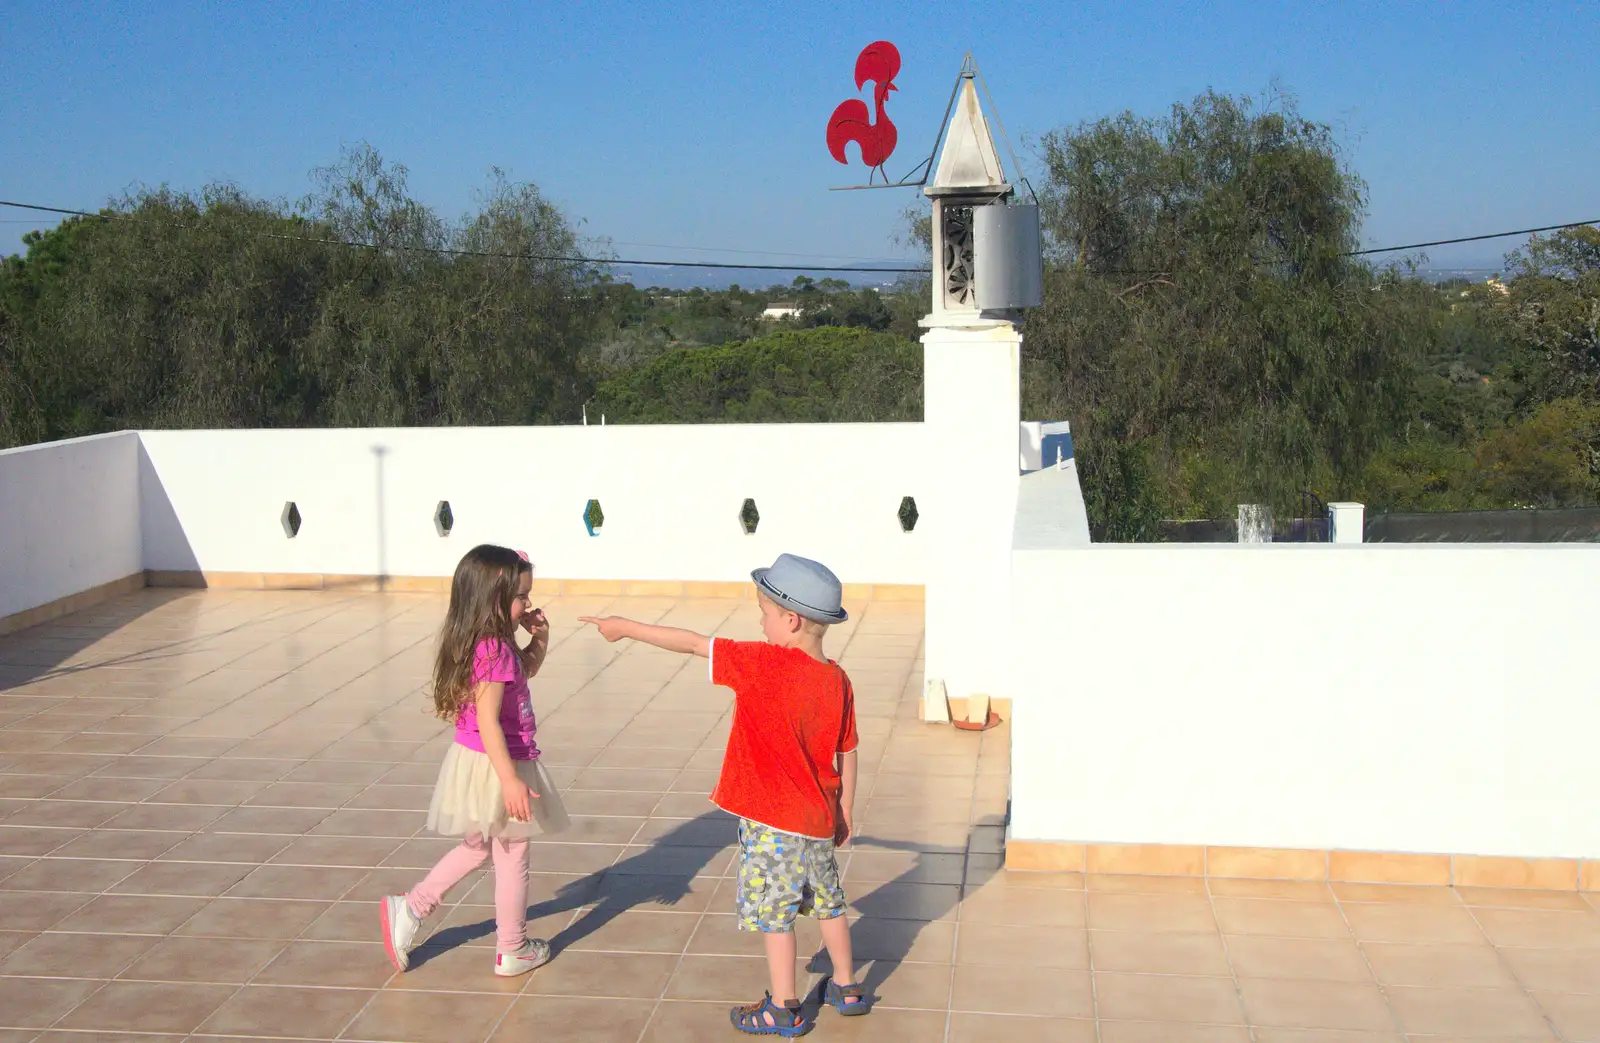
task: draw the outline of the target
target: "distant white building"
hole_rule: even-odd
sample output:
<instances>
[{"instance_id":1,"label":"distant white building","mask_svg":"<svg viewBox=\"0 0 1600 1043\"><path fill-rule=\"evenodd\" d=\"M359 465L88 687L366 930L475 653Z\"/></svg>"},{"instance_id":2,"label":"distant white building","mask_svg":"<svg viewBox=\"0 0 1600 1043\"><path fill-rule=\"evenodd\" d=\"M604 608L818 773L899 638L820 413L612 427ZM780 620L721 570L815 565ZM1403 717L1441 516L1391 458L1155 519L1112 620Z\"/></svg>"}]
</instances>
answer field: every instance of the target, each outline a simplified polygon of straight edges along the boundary
<instances>
[{"instance_id":1,"label":"distant white building","mask_svg":"<svg viewBox=\"0 0 1600 1043\"><path fill-rule=\"evenodd\" d=\"M761 318L765 320L777 320L798 317L803 309L795 302L780 302L771 302L762 313Z\"/></svg>"}]
</instances>

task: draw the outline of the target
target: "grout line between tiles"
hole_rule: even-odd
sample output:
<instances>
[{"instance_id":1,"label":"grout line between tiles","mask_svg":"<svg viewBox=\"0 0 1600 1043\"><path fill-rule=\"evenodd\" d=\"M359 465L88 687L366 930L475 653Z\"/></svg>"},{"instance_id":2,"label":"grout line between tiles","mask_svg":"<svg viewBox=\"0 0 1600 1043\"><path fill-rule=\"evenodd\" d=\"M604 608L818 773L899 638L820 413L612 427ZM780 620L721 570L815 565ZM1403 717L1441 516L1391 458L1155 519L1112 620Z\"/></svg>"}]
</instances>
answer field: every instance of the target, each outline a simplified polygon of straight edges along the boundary
<instances>
[{"instance_id":1,"label":"grout line between tiles","mask_svg":"<svg viewBox=\"0 0 1600 1043\"><path fill-rule=\"evenodd\" d=\"M1491 938L1479 917L1475 907L1462 903L1479 934L1494 952L1497 961L1516 984L1518 988L1533 1006L1557 1040L1567 1043L1568 1037L1562 1033L1552 1016L1529 987L1516 972L1500 946Z\"/></svg>"},{"instance_id":2,"label":"grout line between tiles","mask_svg":"<svg viewBox=\"0 0 1600 1043\"><path fill-rule=\"evenodd\" d=\"M1378 989L1397 1031L1402 1039L1410 1043L1415 1035L1407 1031L1390 995L1388 987L1377 975L1365 946L1357 935L1345 908L1345 902L1340 897L1336 889L1329 887L1335 907L1338 912L1350 939L1355 946L1372 981Z\"/></svg>"},{"instance_id":3,"label":"grout line between tiles","mask_svg":"<svg viewBox=\"0 0 1600 1043\"><path fill-rule=\"evenodd\" d=\"M1201 879L1207 899L1207 905L1212 915L1212 921L1222 948L1232 983L1241 1019L1245 1024L1252 1043L1258 1040L1256 1028L1245 1006L1240 978L1234 965L1226 934L1223 930L1215 904L1215 896L1211 889L1209 874Z\"/></svg>"}]
</instances>

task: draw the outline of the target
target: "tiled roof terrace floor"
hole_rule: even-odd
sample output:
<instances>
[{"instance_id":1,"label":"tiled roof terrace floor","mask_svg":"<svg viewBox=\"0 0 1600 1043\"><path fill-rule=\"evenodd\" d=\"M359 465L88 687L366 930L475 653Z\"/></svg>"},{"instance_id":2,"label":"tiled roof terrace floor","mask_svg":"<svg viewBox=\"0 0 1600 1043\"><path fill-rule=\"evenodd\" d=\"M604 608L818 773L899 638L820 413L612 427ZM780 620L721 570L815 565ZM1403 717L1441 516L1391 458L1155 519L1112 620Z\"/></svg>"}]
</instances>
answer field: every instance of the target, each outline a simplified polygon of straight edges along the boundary
<instances>
[{"instance_id":1,"label":"tiled roof terrace floor","mask_svg":"<svg viewBox=\"0 0 1600 1043\"><path fill-rule=\"evenodd\" d=\"M707 803L729 723L731 695L708 684L704 662L604 641L574 625L578 614L610 610L738 637L757 636L751 601L557 598L544 605L555 626L551 659L533 686L541 746L575 821L573 831L534 844L529 930L556 940L556 961L522 979L492 976L492 880L474 875L430 921L411 972L394 975L378 940L375 898L408 888L451 843L420 832L447 730L428 714L423 689L443 599L424 595L146 591L0 641L0 1042L261 1037L455 1043L480 1040L697 1040L734 1037L726 1008L759 997L766 981L759 940L732 927L733 823ZM829 637L858 690L863 776L856 810L860 842L842 855L858 959L877 1002L871 1017L845 1020L824 1011L813 1038L888 1041L1180 1041L1600 1040L1600 913L1578 893L1005 873L999 866L1009 771L1007 727L976 736L918 722L923 624L920 605L872 601ZM802 955L817 949L815 925L801 924Z\"/></svg>"}]
</instances>

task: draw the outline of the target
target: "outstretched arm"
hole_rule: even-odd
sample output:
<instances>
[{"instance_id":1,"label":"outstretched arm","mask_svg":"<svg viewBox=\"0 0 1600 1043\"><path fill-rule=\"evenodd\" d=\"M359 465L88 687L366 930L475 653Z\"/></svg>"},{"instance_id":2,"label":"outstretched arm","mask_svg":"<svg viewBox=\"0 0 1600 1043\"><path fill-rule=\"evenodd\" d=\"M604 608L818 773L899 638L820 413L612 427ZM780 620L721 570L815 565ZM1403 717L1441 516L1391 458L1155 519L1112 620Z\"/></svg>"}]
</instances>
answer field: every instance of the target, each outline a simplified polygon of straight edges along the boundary
<instances>
[{"instance_id":1,"label":"outstretched arm","mask_svg":"<svg viewBox=\"0 0 1600 1043\"><path fill-rule=\"evenodd\" d=\"M580 622L594 624L606 641L613 642L622 639L637 640L665 650L709 658L711 641L710 637L688 630L642 623L622 617L580 617Z\"/></svg>"}]
</instances>

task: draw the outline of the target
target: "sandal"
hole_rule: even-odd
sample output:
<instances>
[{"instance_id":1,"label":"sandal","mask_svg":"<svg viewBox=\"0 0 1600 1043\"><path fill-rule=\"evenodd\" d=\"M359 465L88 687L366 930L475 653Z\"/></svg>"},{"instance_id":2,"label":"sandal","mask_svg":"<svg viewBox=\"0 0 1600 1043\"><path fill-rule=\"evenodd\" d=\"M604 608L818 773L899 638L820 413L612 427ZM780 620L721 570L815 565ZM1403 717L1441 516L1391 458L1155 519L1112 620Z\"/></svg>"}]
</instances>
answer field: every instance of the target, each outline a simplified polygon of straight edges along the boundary
<instances>
[{"instance_id":1,"label":"sandal","mask_svg":"<svg viewBox=\"0 0 1600 1043\"><path fill-rule=\"evenodd\" d=\"M730 1021L735 1028L744 1033L760 1035L775 1035L786 1038L793 1038L805 1035L814 1027L814 1022L806 1018L803 1013L796 1013L787 1008L774 1003L769 991L759 1003L737 1006L730 1011Z\"/></svg>"},{"instance_id":2,"label":"sandal","mask_svg":"<svg viewBox=\"0 0 1600 1043\"><path fill-rule=\"evenodd\" d=\"M823 1000L844 1016L858 1016L867 1014L869 1010L862 984L839 985L830 978L826 983Z\"/></svg>"}]
</instances>

